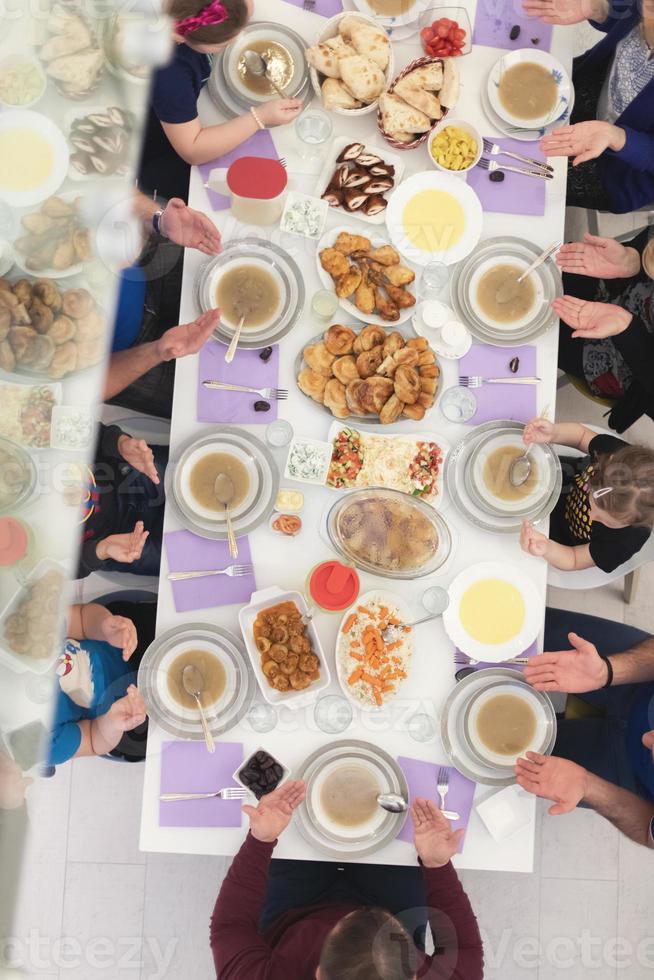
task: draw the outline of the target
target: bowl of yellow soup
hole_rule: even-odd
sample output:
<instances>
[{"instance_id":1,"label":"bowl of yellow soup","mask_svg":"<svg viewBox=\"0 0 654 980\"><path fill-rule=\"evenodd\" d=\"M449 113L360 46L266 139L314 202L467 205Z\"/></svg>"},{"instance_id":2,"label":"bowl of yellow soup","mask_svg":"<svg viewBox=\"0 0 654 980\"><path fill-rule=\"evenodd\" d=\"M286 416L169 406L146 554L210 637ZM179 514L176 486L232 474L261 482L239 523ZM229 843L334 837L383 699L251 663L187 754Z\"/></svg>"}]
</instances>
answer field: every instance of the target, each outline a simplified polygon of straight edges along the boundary
<instances>
[{"instance_id":1,"label":"bowl of yellow soup","mask_svg":"<svg viewBox=\"0 0 654 980\"><path fill-rule=\"evenodd\" d=\"M388 205L386 223L392 243L408 260L418 265L426 265L434 260L449 265L459 262L471 253L477 244L481 235L483 219L482 207L478 197L472 188L452 174L427 171L408 178L396 190Z\"/></svg>"},{"instance_id":2,"label":"bowl of yellow soup","mask_svg":"<svg viewBox=\"0 0 654 980\"><path fill-rule=\"evenodd\" d=\"M28 110L17 109L4 112L0 115L0 199L13 207L29 207L40 203L57 191L67 175L69 160L69 149L64 135L54 123L44 115Z\"/></svg>"},{"instance_id":3,"label":"bowl of yellow soup","mask_svg":"<svg viewBox=\"0 0 654 980\"><path fill-rule=\"evenodd\" d=\"M502 562L484 562L470 566L457 576L449 589L450 603L443 617L446 633L463 653L474 660L491 663L502 663L523 653L537 637L542 621L543 601L531 579L520 566Z\"/></svg>"}]
</instances>

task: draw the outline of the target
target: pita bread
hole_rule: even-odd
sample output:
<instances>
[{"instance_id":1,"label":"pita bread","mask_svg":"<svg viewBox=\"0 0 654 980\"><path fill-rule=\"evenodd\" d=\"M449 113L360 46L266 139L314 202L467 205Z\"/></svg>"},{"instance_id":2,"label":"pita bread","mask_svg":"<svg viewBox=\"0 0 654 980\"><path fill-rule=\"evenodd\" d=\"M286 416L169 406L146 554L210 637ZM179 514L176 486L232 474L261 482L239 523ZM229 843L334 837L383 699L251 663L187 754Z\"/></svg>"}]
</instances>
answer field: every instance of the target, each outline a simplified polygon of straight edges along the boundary
<instances>
[{"instance_id":1,"label":"pita bread","mask_svg":"<svg viewBox=\"0 0 654 980\"><path fill-rule=\"evenodd\" d=\"M348 39L351 37L352 28L358 24L362 23L362 19L352 15L347 15L342 17L338 24L338 33Z\"/></svg>"},{"instance_id":2,"label":"pita bread","mask_svg":"<svg viewBox=\"0 0 654 980\"><path fill-rule=\"evenodd\" d=\"M432 122L426 114L410 106L402 98L390 93L382 93L379 102L384 129L388 132L417 133L428 132L432 127Z\"/></svg>"},{"instance_id":3,"label":"pita bread","mask_svg":"<svg viewBox=\"0 0 654 980\"><path fill-rule=\"evenodd\" d=\"M399 96L411 106L423 112L432 120L436 120L442 118L442 112L439 99L432 93L424 90L412 82L412 75L410 74L396 83L394 87L394 93Z\"/></svg>"},{"instance_id":4,"label":"pita bread","mask_svg":"<svg viewBox=\"0 0 654 980\"><path fill-rule=\"evenodd\" d=\"M332 47L328 46L324 43L319 43L305 50L306 62L321 74L329 78L340 78L339 59L337 53Z\"/></svg>"},{"instance_id":5,"label":"pita bread","mask_svg":"<svg viewBox=\"0 0 654 980\"><path fill-rule=\"evenodd\" d=\"M384 31L364 21L356 21L352 25L350 31L350 39L352 45L360 55L367 58L383 71L387 68L390 58L390 40Z\"/></svg>"},{"instance_id":6,"label":"pita bread","mask_svg":"<svg viewBox=\"0 0 654 980\"><path fill-rule=\"evenodd\" d=\"M415 138L415 134L401 131L395 131L387 130L388 136L394 139L398 142L405 143L409 143L413 142Z\"/></svg>"},{"instance_id":7,"label":"pita bread","mask_svg":"<svg viewBox=\"0 0 654 980\"><path fill-rule=\"evenodd\" d=\"M335 108L348 109L353 109L361 107L361 102L355 99L345 86L339 79L327 78L323 84L321 90L323 105L325 109L330 110Z\"/></svg>"},{"instance_id":8,"label":"pita bread","mask_svg":"<svg viewBox=\"0 0 654 980\"><path fill-rule=\"evenodd\" d=\"M439 97L442 105L450 109L454 108L457 103L459 95L459 73L453 58L447 58L443 60L444 70L443 84L439 93Z\"/></svg>"},{"instance_id":9,"label":"pita bread","mask_svg":"<svg viewBox=\"0 0 654 980\"><path fill-rule=\"evenodd\" d=\"M359 55L355 55L342 58L339 63L341 79L347 88L354 97L364 103L369 103L377 99L384 89L386 84L385 75L378 67L366 58Z\"/></svg>"},{"instance_id":10,"label":"pita bread","mask_svg":"<svg viewBox=\"0 0 654 980\"><path fill-rule=\"evenodd\" d=\"M434 63L416 68L405 77L411 80L412 84L429 91L439 91L443 84L443 68L441 62L434 62Z\"/></svg>"},{"instance_id":11,"label":"pita bread","mask_svg":"<svg viewBox=\"0 0 654 980\"><path fill-rule=\"evenodd\" d=\"M325 39L322 44L330 48L340 57L347 55L352 55L357 53L353 46L346 41L341 35L336 35L332 37Z\"/></svg>"}]
</instances>

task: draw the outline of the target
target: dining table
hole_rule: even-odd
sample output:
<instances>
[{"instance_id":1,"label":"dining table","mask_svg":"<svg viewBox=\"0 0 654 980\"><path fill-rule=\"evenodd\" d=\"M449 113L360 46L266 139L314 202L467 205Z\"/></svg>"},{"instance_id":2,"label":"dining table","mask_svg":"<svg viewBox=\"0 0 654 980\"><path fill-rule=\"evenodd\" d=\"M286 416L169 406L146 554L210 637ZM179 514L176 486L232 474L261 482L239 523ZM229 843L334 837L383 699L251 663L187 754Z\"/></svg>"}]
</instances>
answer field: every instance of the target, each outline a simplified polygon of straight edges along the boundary
<instances>
[{"instance_id":1,"label":"dining table","mask_svg":"<svg viewBox=\"0 0 654 980\"><path fill-rule=\"evenodd\" d=\"M393 756L441 765L449 765L439 734L442 708L455 683L454 647L439 618L415 630L413 659L409 675L397 696L378 713L355 709L349 728L339 736L322 733L314 718L314 706L279 708L276 726L265 734L255 731L246 717L217 739L217 751L236 746L239 759L262 747L295 773L314 750L342 738L369 742ZM274 403L279 418L289 420L296 436L325 440L332 420L325 410L298 391L295 360L305 344L332 322L355 323L340 310L331 322L318 319L311 309L311 296L320 288L315 241L281 232L279 223L262 229L241 224L209 195L200 168L191 167L189 205L208 214L221 232L223 244L251 235L285 249L299 266L305 289L305 306L294 328L279 342L278 386L288 390L288 399ZM445 566L424 578L392 581L360 572L362 594L376 587L400 596L417 618L423 613L422 596L431 585L447 587L459 572L480 561L510 563L535 584L545 621L547 564L521 551L518 534L491 534L466 521L445 492L438 508L450 528L454 548ZM143 851L234 856L247 833L247 818L239 813L222 827L206 821L161 820L162 760L167 752L182 751L175 739L150 719L139 844ZM321 532L326 511L335 498L333 489L285 480L281 485L303 490L302 530L295 538L273 533L266 520L247 536L257 589L303 590L307 574L318 561L335 557ZM496 790L477 784L463 846L454 859L455 867L526 873L533 871L537 809L535 797L524 795L528 821L511 836L498 842L491 836L474 807ZM543 248L563 239L567 160L551 159L555 177L546 184L543 214L484 210L482 239L515 235ZM176 512L167 504L158 596L157 634L190 623L212 623L240 637L238 613L244 601L222 604L220 587L204 608L176 609L169 569L168 535L184 530ZM229 419L198 421L198 387L202 379L199 354L177 361L170 439L171 460L184 443L229 423ZM470 52L457 60L461 81L460 100L450 116L467 121L487 136L500 136L484 113L480 93L490 69L503 52L499 47L474 43ZM293 28L310 45L324 28L325 18L341 9L341 3L300 5L280 0L255 0L253 19L270 21ZM324 153L309 161L301 155L293 124L269 130L278 156L286 162L290 189L321 196L316 182L324 164ZM546 407L555 412L558 328L554 325L534 341L538 385L534 386L534 416ZM420 423L405 420L392 425L392 432L420 432L453 447L471 430L471 425L447 421L437 403ZM377 127L377 111L355 117L332 113L333 136L362 141L382 153L387 146ZM180 324L198 316L194 283L206 256L186 248L181 297ZM334 664L335 641L342 615L316 610L314 622L331 668L331 687L320 695L340 692ZM357 861L388 865L413 865L417 856L407 833ZM309 844L292 822L275 847L275 857L303 860L330 860ZM423 53L418 33L392 42L396 72ZM555 26L550 51L570 72L572 53L572 30ZM347 225L360 234L386 236L384 224L373 227L345 214L329 212L326 229ZM434 169L426 144L403 153L406 176ZM414 739L410 722L416 714L426 714L433 720L433 734L426 742ZM205 90L198 101L203 126L224 121ZM458 383L458 361L440 358L444 390ZM498 387L493 396L491 418L509 418L504 389ZM263 412L258 420L240 425L262 441L270 416ZM283 475L287 449L270 450ZM471 22L475 24L476 0L462 0ZM246 383L235 359L233 381ZM538 143L523 143L525 155L532 155ZM509 19L514 4L505 3ZM524 45L529 45L528 31L523 31Z\"/></svg>"}]
</instances>

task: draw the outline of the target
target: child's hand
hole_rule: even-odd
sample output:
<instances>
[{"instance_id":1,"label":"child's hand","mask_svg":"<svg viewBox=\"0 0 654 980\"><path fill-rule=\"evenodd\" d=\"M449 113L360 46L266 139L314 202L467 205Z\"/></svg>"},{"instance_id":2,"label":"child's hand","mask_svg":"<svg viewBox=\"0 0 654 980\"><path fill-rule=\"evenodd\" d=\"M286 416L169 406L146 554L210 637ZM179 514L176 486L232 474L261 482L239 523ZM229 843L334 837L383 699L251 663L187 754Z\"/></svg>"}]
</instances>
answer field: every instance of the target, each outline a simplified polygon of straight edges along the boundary
<instances>
[{"instance_id":1,"label":"child's hand","mask_svg":"<svg viewBox=\"0 0 654 980\"><path fill-rule=\"evenodd\" d=\"M535 530L532 524L528 521L524 521L522 525L520 537L520 543L522 550L533 556L540 557L545 557L549 541L547 537L540 532Z\"/></svg>"},{"instance_id":2,"label":"child's hand","mask_svg":"<svg viewBox=\"0 0 654 980\"><path fill-rule=\"evenodd\" d=\"M103 561L109 559L129 565L141 557L149 532L144 530L144 525L142 521L137 521L133 532L111 535L99 541L96 547L96 554L99 560Z\"/></svg>"},{"instance_id":3,"label":"child's hand","mask_svg":"<svg viewBox=\"0 0 654 980\"><path fill-rule=\"evenodd\" d=\"M101 631L106 641L111 645L122 650L123 660L127 661L136 649L138 640L136 628L134 622L126 617L116 615L112 615L103 620L101 626Z\"/></svg>"},{"instance_id":4,"label":"child's hand","mask_svg":"<svg viewBox=\"0 0 654 980\"><path fill-rule=\"evenodd\" d=\"M299 99L283 99L277 98L264 103L261 107L257 107L256 111L259 118L266 127L273 127L287 124L293 121L300 113L303 107L303 102Z\"/></svg>"},{"instance_id":5,"label":"child's hand","mask_svg":"<svg viewBox=\"0 0 654 980\"><path fill-rule=\"evenodd\" d=\"M536 418L527 424L523 432L523 440L526 444L537 443L550 443L553 441L554 429L554 424L546 419L540 418Z\"/></svg>"},{"instance_id":6,"label":"child's hand","mask_svg":"<svg viewBox=\"0 0 654 980\"><path fill-rule=\"evenodd\" d=\"M161 482L155 465L153 452L145 440L134 438L126 434L119 436L117 445L119 453L134 469L149 477L152 482L157 485Z\"/></svg>"},{"instance_id":7,"label":"child's hand","mask_svg":"<svg viewBox=\"0 0 654 980\"><path fill-rule=\"evenodd\" d=\"M144 722L147 716L146 706L142 696L135 685L130 685L125 696L112 704L108 714L117 729L122 732L132 731Z\"/></svg>"}]
</instances>

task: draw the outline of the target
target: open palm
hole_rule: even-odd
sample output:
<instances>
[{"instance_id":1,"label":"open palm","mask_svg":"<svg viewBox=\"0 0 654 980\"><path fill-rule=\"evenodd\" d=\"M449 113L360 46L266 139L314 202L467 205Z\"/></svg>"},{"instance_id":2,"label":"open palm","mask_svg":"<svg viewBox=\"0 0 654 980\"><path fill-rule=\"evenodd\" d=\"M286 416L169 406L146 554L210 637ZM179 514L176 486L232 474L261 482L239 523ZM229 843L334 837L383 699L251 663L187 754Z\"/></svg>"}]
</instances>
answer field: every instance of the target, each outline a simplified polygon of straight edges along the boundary
<instances>
[{"instance_id":1,"label":"open palm","mask_svg":"<svg viewBox=\"0 0 654 980\"><path fill-rule=\"evenodd\" d=\"M606 664L593 644L574 633L569 633L569 640L573 649L565 651L547 652L532 657L525 667L524 676L528 683L538 690L547 691L561 691L567 693L583 693L597 690L603 687L607 680L608 672Z\"/></svg>"},{"instance_id":2,"label":"open palm","mask_svg":"<svg viewBox=\"0 0 654 980\"><path fill-rule=\"evenodd\" d=\"M172 241L181 246L195 248L208 255L214 255L219 253L221 249L221 236L214 224L206 215L199 211L189 208L180 198L173 198L168 203L164 211L160 224L161 232Z\"/></svg>"},{"instance_id":3,"label":"open palm","mask_svg":"<svg viewBox=\"0 0 654 980\"><path fill-rule=\"evenodd\" d=\"M138 520L133 531L121 534L111 535L99 542L96 547L97 557L101 560L111 559L126 564L131 564L140 558L149 535L149 531L144 530L144 523Z\"/></svg>"},{"instance_id":4,"label":"open palm","mask_svg":"<svg viewBox=\"0 0 654 980\"><path fill-rule=\"evenodd\" d=\"M533 17L537 17L545 23L566 26L577 24L593 17L596 13L597 4L590 0L524 0L522 5L525 15Z\"/></svg>"},{"instance_id":5,"label":"open palm","mask_svg":"<svg viewBox=\"0 0 654 980\"><path fill-rule=\"evenodd\" d=\"M250 822L250 830L253 836L261 841L271 843L277 839L290 823L294 811L300 804L304 798L305 792L305 783L301 780L292 780L284 784L261 799L256 807L244 804L243 811L248 815Z\"/></svg>"},{"instance_id":6,"label":"open palm","mask_svg":"<svg viewBox=\"0 0 654 980\"><path fill-rule=\"evenodd\" d=\"M453 832L450 823L433 801L421 798L414 801L410 811L414 827L414 842L418 855L426 867L441 867L447 864L460 847L461 840L465 832L463 828Z\"/></svg>"},{"instance_id":7,"label":"open palm","mask_svg":"<svg viewBox=\"0 0 654 980\"><path fill-rule=\"evenodd\" d=\"M609 147L614 130L613 126L608 122L590 120L578 123L557 129L542 138L540 142L540 148L548 156L556 156L573 157L573 165L575 166L598 157Z\"/></svg>"},{"instance_id":8,"label":"open palm","mask_svg":"<svg viewBox=\"0 0 654 980\"><path fill-rule=\"evenodd\" d=\"M582 242L563 243L556 256L556 261L562 272L607 279L626 277L636 274L639 265L631 261L631 254L635 252L611 238L604 238L586 233Z\"/></svg>"},{"instance_id":9,"label":"open palm","mask_svg":"<svg viewBox=\"0 0 654 980\"><path fill-rule=\"evenodd\" d=\"M203 347L220 321L220 311L216 309L206 312L190 323L175 326L165 331L158 342L158 352L162 359L166 361L196 353Z\"/></svg>"},{"instance_id":10,"label":"open palm","mask_svg":"<svg viewBox=\"0 0 654 980\"><path fill-rule=\"evenodd\" d=\"M629 325L632 319L632 314L618 306L611 304L580 300L571 296L566 295L553 300L552 307L563 321L574 330L572 336L587 339L602 339L616 335L624 331Z\"/></svg>"}]
</instances>

